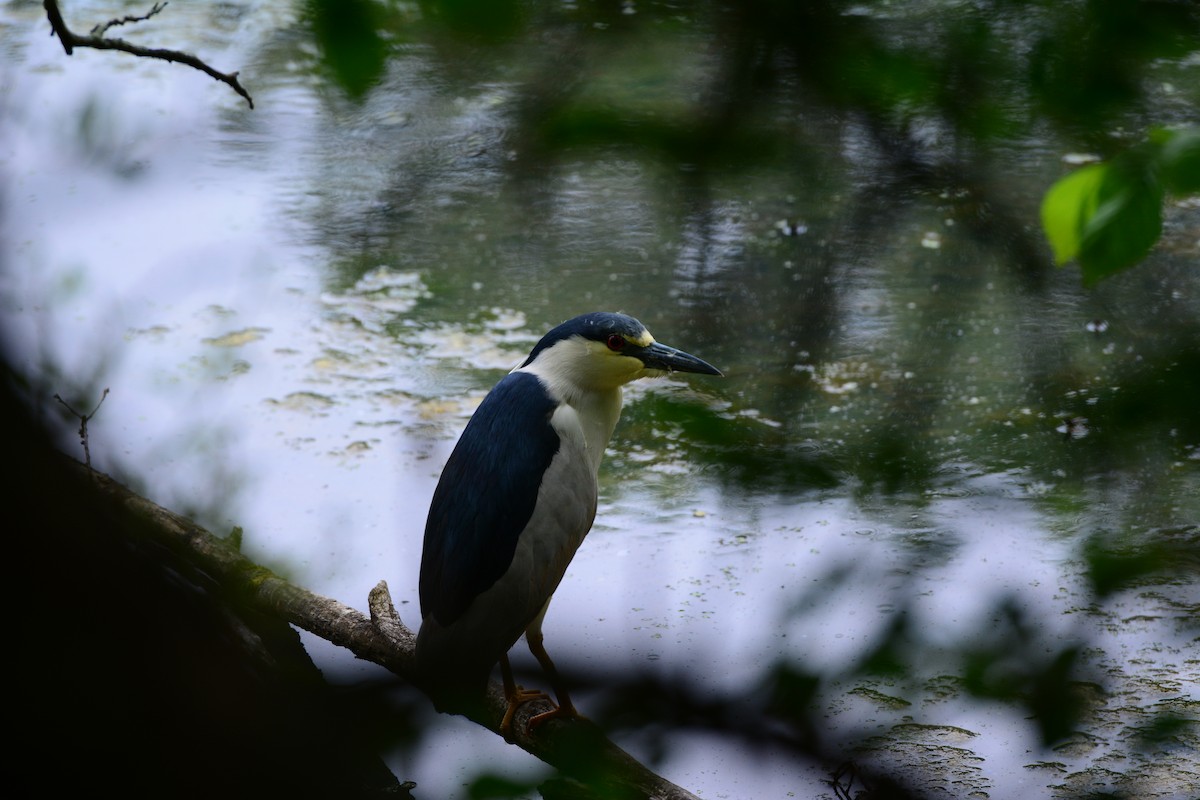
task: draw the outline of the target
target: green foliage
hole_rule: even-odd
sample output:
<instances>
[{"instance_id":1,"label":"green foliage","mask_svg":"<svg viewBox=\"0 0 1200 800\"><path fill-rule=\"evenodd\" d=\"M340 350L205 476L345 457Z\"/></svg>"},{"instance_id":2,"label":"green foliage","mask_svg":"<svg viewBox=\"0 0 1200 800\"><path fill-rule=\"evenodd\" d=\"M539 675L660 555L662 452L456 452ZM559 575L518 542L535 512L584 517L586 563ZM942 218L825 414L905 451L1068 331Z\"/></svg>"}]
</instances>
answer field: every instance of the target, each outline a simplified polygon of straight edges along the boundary
<instances>
[{"instance_id":1,"label":"green foliage","mask_svg":"<svg viewBox=\"0 0 1200 800\"><path fill-rule=\"evenodd\" d=\"M360 99L381 77L386 66L387 46L380 33L384 10L373 0L310 0L307 6L307 16L314 38L320 49L322 65L327 69L334 82L351 98Z\"/></svg>"},{"instance_id":2,"label":"green foliage","mask_svg":"<svg viewBox=\"0 0 1200 800\"><path fill-rule=\"evenodd\" d=\"M1200 130L1193 129L1180 131L1158 131L1152 134L1152 140L1161 146L1160 165L1162 180L1166 190L1175 195L1186 195L1200 192Z\"/></svg>"},{"instance_id":3,"label":"green foliage","mask_svg":"<svg viewBox=\"0 0 1200 800\"><path fill-rule=\"evenodd\" d=\"M512 37L521 29L524 19L522 4L513 0L425 0L421 5L423 13L458 37L482 41L498 42Z\"/></svg>"},{"instance_id":4,"label":"green foliage","mask_svg":"<svg viewBox=\"0 0 1200 800\"><path fill-rule=\"evenodd\" d=\"M1118 161L1106 166L1103 177L1095 191L1094 197L1087 200L1093 211L1086 219L1082 228L1078 257L1086 284L1093 284L1100 279L1137 263L1147 255L1162 233L1162 188L1143 164Z\"/></svg>"},{"instance_id":5,"label":"green foliage","mask_svg":"<svg viewBox=\"0 0 1200 800\"><path fill-rule=\"evenodd\" d=\"M1104 130L1111 117L1136 104L1142 96L1147 65L1155 58L1181 57L1190 46L1189 37L1195 34L1197 20L1191 4L1137 0L1091 0L1085 3L1055 3L1059 10L1034 28L1039 33L1030 56L1028 77L1035 101L1047 116L1079 132ZM1048 9L1050 4L1029 3L1034 9L1041 4Z\"/></svg>"},{"instance_id":6,"label":"green foliage","mask_svg":"<svg viewBox=\"0 0 1200 800\"><path fill-rule=\"evenodd\" d=\"M1148 143L1136 147L1107 162L1085 166L1061 179L1046 192L1041 208L1042 226L1059 265L1075 260L1080 264L1084 283L1089 285L1140 262L1152 249L1162 232L1164 195L1168 192L1182 196L1200 191L1200 130L1160 131L1153 133Z\"/></svg>"},{"instance_id":7,"label":"green foliage","mask_svg":"<svg viewBox=\"0 0 1200 800\"><path fill-rule=\"evenodd\" d=\"M1056 263L1063 264L1077 257L1080 249L1083 230L1095 212L1099 189L1108 171L1106 165L1094 164L1079 169L1058 181L1046 192L1041 211L1043 228L1052 247Z\"/></svg>"}]
</instances>

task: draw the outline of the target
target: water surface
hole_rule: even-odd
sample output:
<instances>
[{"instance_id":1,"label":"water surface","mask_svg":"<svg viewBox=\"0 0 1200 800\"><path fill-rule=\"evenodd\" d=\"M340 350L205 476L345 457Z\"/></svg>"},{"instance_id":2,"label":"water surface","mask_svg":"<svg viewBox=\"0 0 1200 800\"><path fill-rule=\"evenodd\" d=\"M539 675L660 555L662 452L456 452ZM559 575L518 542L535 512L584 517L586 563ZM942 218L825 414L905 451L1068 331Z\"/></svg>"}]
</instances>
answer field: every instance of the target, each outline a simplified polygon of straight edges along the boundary
<instances>
[{"instance_id":1,"label":"water surface","mask_svg":"<svg viewBox=\"0 0 1200 800\"><path fill-rule=\"evenodd\" d=\"M476 403L552 324L587 309L622 310L640 317L660 340L702 356L728 373L722 381L684 375L633 386L603 472L599 520L564 581L546 622L547 646L567 671L660 674L712 699L750 694L779 663L823 679L813 702L826 735L862 763L917 776L918 786L959 796L1036 798L1137 785L1143 796L1187 798L1198 784L1193 726L1164 743L1129 748L1160 716L1195 720L1197 584L1189 577L1153 577L1098 601L1084 559L1089 536L1167 532L1194 541L1200 440L1173 398L1146 400L1146 385L1196 387L1196 377L1162 356L1199 343L1195 237L1176 237L1147 266L1086 292L1072 271L1048 274L1035 292L991 246L966 233L953 198L893 196L873 183L867 138L844 120L810 118L807 142L827 148L807 163L764 162L694 178L685 167L619 148L575 153L514 179L521 144L512 140L525 61L499 64L489 81L421 43L398 44L381 87L356 104L314 73L313 50L289 5L170 6L153 28L164 46L188 47L242 73L257 109L197 72L86 50L66 59L34 5L10 4L3 12L2 322L17 364L82 409L112 390L90 430L92 460L164 506L193 515L218 533L241 525L249 554L311 589L364 609L368 590L385 578L406 622L417 624L416 582L424 515L442 464ZM706 797L828 796L827 771L708 730L671 733L660 772ZM1046 658L1077 645L1082 653L1072 684L1087 707L1076 733L1047 750L1024 708L969 692L964 652L993 653L1013 636ZM417 780L419 797L446 797L487 769L510 777L537 776L540 765L467 723L431 716L415 750L385 754L401 779ZM706 68L688 34L646 46L645 62L592 89L667 112L680 87L679 57ZM1033 226L1039 189L1062 169L1062 149L1050 139L998 157ZM376 675L335 648L305 637L322 668L339 683ZM896 672L858 669L899 629L912 660ZM657 744L636 728L615 735L644 758ZM1181 205L1171 223L1196 232L1196 209ZM72 3L71 15L106 17L107 7ZM72 424L62 423L62 447L76 453Z\"/></svg>"}]
</instances>

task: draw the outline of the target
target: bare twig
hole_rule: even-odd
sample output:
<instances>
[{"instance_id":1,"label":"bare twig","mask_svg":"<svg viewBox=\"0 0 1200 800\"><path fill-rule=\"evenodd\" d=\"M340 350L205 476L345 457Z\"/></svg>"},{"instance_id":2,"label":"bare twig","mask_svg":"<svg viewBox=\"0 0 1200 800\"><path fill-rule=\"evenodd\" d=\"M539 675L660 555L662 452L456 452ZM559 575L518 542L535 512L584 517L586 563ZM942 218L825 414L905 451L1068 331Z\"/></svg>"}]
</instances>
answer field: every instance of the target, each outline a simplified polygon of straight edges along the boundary
<instances>
[{"instance_id":1,"label":"bare twig","mask_svg":"<svg viewBox=\"0 0 1200 800\"><path fill-rule=\"evenodd\" d=\"M102 396L91 413L87 414L81 414L75 410L64 400L56 393L53 397L70 412L74 416L80 420L80 424L79 433L84 451L86 466L91 470L90 453L87 426L89 420L94 417L97 412L109 393L107 386L103 391Z\"/></svg>"},{"instance_id":2,"label":"bare twig","mask_svg":"<svg viewBox=\"0 0 1200 800\"><path fill-rule=\"evenodd\" d=\"M59 38L67 55L72 55L74 48L79 47L126 52L139 57L152 58L191 66L228 85L248 102L252 110L254 106L251 96L238 81L238 72L222 73L194 55L170 49L142 47L117 38L111 38L99 35L79 35L71 31L65 23L56 0L43 0L53 34ZM139 21L135 18L126 18L122 20L115 20L102 26L102 31L114 24L122 24L127 21ZM153 8L143 19L157 13ZM156 4L155 9L161 10Z\"/></svg>"},{"instance_id":3,"label":"bare twig","mask_svg":"<svg viewBox=\"0 0 1200 800\"><path fill-rule=\"evenodd\" d=\"M168 2L158 2L145 14L141 16L126 15L125 17L112 19L105 23L98 24L91 29L90 34L93 36L102 36L109 28L126 24L130 24L148 20L163 10Z\"/></svg>"},{"instance_id":4,"label":"bare twig","mask_svg":"<svg viewBox=\"0 0 1200 800\"><path fill-rule=\"evenodd\" d=\"M874 796L871 788L860 773L854 762L845 762L833 773L832 780L823 781L832 787L838 800L853 800L866 799ZM862 789L858 791L853 790L856 782L861 785Z\"/></svg>"}]
</instances>

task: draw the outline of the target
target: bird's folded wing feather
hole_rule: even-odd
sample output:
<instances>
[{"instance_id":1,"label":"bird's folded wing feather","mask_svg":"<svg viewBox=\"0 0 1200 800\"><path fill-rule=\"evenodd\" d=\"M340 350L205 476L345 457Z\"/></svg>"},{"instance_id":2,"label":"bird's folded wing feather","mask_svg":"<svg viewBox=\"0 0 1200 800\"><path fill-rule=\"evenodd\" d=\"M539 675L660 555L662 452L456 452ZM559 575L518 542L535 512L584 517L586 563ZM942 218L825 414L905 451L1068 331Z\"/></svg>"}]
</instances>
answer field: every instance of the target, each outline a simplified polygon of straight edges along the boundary
<instances>
[{"instance_id":1,"label":"bird's folded wing feather","mask_svg":"<svg viewBox=\"0 0 1200 800\"><path fill-rule=\"evenodd\" d=\"M490 391L469 422L446 465L433 498L426 527L419 588L423 616L433 616L443 627L452 624L476 596L495 583L511 564L519 536L533 514L542 478L561 443L550 421L557 404L538 377L518 371L505 377Z\"/></svg>"}]
</instances>

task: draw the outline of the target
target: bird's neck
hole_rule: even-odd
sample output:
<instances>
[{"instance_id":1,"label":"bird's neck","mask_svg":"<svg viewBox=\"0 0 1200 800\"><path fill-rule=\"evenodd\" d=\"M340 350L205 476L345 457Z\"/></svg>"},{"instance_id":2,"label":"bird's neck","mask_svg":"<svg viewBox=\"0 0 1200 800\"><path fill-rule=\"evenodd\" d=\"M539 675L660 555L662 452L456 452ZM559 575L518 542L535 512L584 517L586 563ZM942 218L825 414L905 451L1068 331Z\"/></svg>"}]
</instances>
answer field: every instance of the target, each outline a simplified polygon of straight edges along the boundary
<instances>
[{"instance_id":1,"label":"bird's neck","mask_svg":"<svg viewBox=\"0 0 1200 800\"><path fill-rule=\"evenodd\" d=\"M581 388L575 380L554 371L539 369L538 363L520 370L531 372L541 379L555 399L571 407L575 413L585 442L593 473L597 474L605 452L621 413L623 393L620 386Z\"/></svg>"},{"instance_id":2,"label":"bird's neck","mask_svg":"<svg viewBox=\"0 0 1200 800\"><path fill-rule=\"evenodd\" d=\"M622 391L619 386L610 390L583 392L574 397L564 397L564 401L571 405L579 416L594 474L598 473L599 467L621 413L622 401Z\"/></svg>"}]
</instances>

